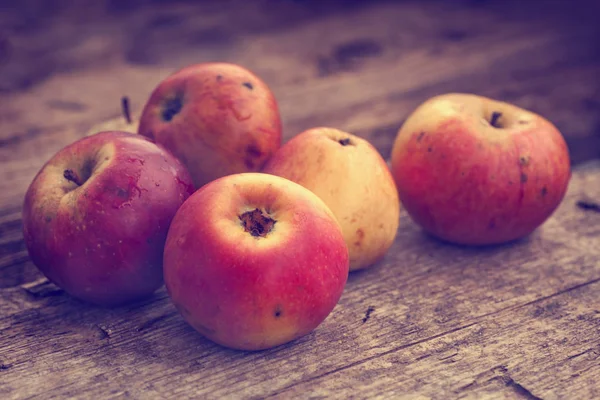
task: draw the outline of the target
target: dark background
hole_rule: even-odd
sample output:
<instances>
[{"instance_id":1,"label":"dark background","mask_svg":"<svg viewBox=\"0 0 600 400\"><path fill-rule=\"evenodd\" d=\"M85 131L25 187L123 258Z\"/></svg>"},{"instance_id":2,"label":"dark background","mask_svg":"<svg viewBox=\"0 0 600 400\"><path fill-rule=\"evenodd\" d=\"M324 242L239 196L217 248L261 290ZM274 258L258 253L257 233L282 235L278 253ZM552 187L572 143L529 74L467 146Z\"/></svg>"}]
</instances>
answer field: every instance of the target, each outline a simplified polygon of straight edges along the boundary
<instances>
[{"instance_id":1,"label":"dark background","mask_svg":"<svg viewBox=\"0 0 600 400\"><path fill-rule=\"evenodd\" d=\"M79 0L0 1L0 101L11 102L9 95L30 90L56 74L66 74L123 63L129 66L168 68L172 71L187 64L214 60L237 62L255 71L270 85L283 105L286 138L316 124L334 125L370 137L386 157L389 153L390 140L378 140L373 134L392 136L412 108L430 96L449 91L469 91L511 102L540 113L555 123L567 138L575 164L600 155L600 101L599 2L595 1L504 1L466 0L450 2L437 0L415 1L341 1L265 0L255 1ZM303 108L305 100L287 100L291 91L315 89L314 103L321 100L320 87L343 76L345 89L352 93L352 76L357 83L367 74L381 70L382 76L392 76L395 67L398 81L415 79L404 72L423 69L424 82L407 91L383 81L375 84L390 87L388 94L378 91L371 96L363 86L356 84L356 90L366 92L362 103L335 104L330 108L326 98L321 106ZM349 116L358 110L366 115L381 102L398 103L398 118L385 117L380 124L347 123ZM481 68L461 67L461 53L492 60ZM445 67L427 73L428 59L413 64L411 57L425 52L433 64L446 62ZM541 45L522 46L534 35L547 36ZM149 83L143 94L133 99L139 108L156 80ZM372 12L379 7L398 11L386 13ZM505 56L498 56L499 46L506 46Z\"/></svg>"}]
</instances>

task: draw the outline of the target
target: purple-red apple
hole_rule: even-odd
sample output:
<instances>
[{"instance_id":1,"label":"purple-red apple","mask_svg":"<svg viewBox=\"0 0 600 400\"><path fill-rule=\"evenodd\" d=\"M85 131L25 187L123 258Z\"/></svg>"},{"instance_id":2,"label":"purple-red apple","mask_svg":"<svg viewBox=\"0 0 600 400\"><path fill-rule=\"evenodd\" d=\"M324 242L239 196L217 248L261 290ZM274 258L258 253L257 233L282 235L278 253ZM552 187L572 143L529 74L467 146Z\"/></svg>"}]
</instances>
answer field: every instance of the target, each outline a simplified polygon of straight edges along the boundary
<instances>
[{"instance_id":1,"label":"purple-red apple","mask_svg":"<svg viewBox=\"0 0 600 400\"><path fill-rule=\"evenodd\" d=\"M283 145L266 164L263 172L276 175L293 181L310 190L323 200L335 215L341 227L349 251L351 271L369 267L384 256L394 241L399 224L400 204L396 187L393 178L385 161L379 153L367 140L340 130L326 127L319 127L302 132Z\"/></svg>"},{"instance_id":2,"label":"purple-red apple","mask_svg":"<svg viewBox=\"0 0 600 400\"><path fill-rule=\"evenodd\" d=\"M519 239L531 233L548 219L563 199L571 176L569 152L563 136L553 124L540 115L511 104L472 94L451 93L431 98L414 110L398 132L392 151L392 170L403 205L414 221L426 231L442 239L459 244L476 245L498 244Z\"/></svg>"},{"instance_id":3,"label":"purple-red apple","mask_svg":"<svg viewBox=\"0 0 600 400\"><path fill-rule=\"evenodd\" d=\"M153 91L142 112L138 133L148 137L163 145L179 158L187 167L197 188L215 179L229 174L258 171L281 144L282 127L277 102L268 86L252 72L238 65L223 63L203 63L186 67L163 80Z\"/></svg>"},{"instance_id":4,"label":"purple-red apple","mask_svg":"<svg viewBox=\"0 0 600 400\"><path fill-rule=\"evenodd\" d=\"M54 155L35 176L26 193L23 208L24 238L31 260L48 279L76 298L100 305L112 306L139 299L151 294L162 285L162 256L169 225L177 210L193 191L191 177L183 165L167 150L136 134L113 131L88 136L67 146Z\"/></svg>"},{"instance_id":5,"label":"purple-red apple","mask_svg":"<svg viewBox=\"0 0 600 400\"><path fill-rule=\"evenodd\" d=\"M172 300L186 321L204 336L226 347L247 350L260 350L286 343L309 333L322 323L338 302L345 286L349 270L348 252L339 225L328 207L312 192L286 179L262 173L242 173L227 176L213 181L196 191L181 207L175 215L168 234L164 257L164 274L166 287Z\"/></svg>"}]
</instances>

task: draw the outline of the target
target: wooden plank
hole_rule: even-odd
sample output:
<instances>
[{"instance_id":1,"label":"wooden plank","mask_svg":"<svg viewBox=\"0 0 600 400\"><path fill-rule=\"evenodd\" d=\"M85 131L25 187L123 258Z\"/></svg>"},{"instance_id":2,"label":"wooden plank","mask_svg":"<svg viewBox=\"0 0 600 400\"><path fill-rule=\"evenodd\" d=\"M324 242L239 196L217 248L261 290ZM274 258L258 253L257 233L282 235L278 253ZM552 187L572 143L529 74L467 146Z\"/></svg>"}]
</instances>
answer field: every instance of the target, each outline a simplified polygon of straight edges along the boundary
<instances>
[{"instance_id":1,"label":"wooden plank","mask_svg":"<svg viewBox=\"0 0 600 400\"><path fill-rule=\"evenodd\" d=\"M600 199L600 162L577 165L566 199L552 218L530 237L509 245L478 249L447 245L423 235L403 211L397 240L385 259L372 269L352 274L339 305L315 332L288 345L257 353L228 351L204 339L183 321L162 289L148 300L115 309L101 309L72 299L42 277L29 260L22 241L20 208L25 189L39 168L59 148L83 136L92 125L120 114L120 96L128 95L137 113L154 85L177 68L195 61L224 60L240 63L257 72L271 85L281 105L286 139L304 129L319 125L335 126L368 138L386 158L398 128L411 110L428 97L448 91L468 91L502 99L532 109L551 119L565 133L575 165L600 155L599 59L595 40L600 30L594 18L600 2L582 6L549 1L541 11L517 1L400 1L352 2L344 8L335 2L277 1L132 2L82 0L78 2L29 0L0 13L0 185L0 398L61 398L354 398L591 398L598 397L598 329L600 266Z\"/></svg>"},{"instance_id":2,"label":"wooden plank","mask_svg":"<svg viewBox=\"0 0 600 400\"><path fill-rule=\"evenodd\" d=\"M457 90L477 92L509 101L538 111L555 122L578 151L576 162L597 156L599 118L593 105L600 88L595 82L597 59L588 41L575 40L578 36L565 38L554 32L554 26L536 30L508 25L511 29L496 34L493 30L450 44L444 55L414 45L407 48L389 46L388 50L376 59L355 62L346 70L313 80L311 85L306 84L307 72L313 70L313 63L305 64L282 51L266 58L272 63L279 56L278 71L294 71L298 74L280 78L266 70L262 73L278 96L284 123L286 139L305 129L319 125L329 125L352 131L372 141L384 156L388 156L393 139L402 121L420 102L438 93ZM130 94L134 111L139 112L147 95L158 81L173 70L163 66L143 68L117 62L100 69L90 67L79 72L55 76L33 90L13 95L3 108L12 116L0 133L0 160L6 165L3 176L7 187L0 195L2 203L13 206L19 203L26 186L45 160L63 146L83 136L92 124L120 113L120 96ZM379 33L379 37L370 31L372 44L390 39L397 18L406 23L413 17L430 18L424 26L434 25L442 21L443 12L422 15L419 8L399 9L384 5L371 9L369 19L381 18L389 21ZM358 44L372 25L364 25L365 32L354 31L354 38L340 44L331 44L333 54ZM305 34L306 29L299 27L285 36L280 36L268 43L268 49L278 41L292 48L297 37ZM327 37L335 37L332 20L315 21L308 31L316 31ZM544 76L530 76L542 66L558 64ZM261 61L248 59L246 65L261 72ZM57 101L63 104L79 104L76 108L56 108ZM479 13L470 17L481 19L486 13ZM522 80L512 80L514 74L523 76ZM494 23L489 15L482 23ZM515 30L522 35L510 40ZM25 113L26 109L35 109L36 113Z\"/></svg>"},{"instance_id":3,"label":"wooden plank","mask_svg":"<svg viewBox=\"0 0 600 400\"><path fill-rule=\"evenodd\" d=\"M344 393L341 384L349 385L358 398L412 392L439 398L518 390L520 384L533 394L558 398L567 390L587 399L596 391L594 361L574 356L597 346L597 314L600 304L595 291L600 281L600 214L575 206L579 199L600 198L600 163L576 171L566 199L552 219L530 238L510 245L483 249L464 248L445 244L424 236L404 214L398 239L385 260L373 269L352 275L341 301L329 318L314 332L290 345L256 353L227 351L203 339L184 323L162 291L142 304L107 310L84 305L43 284L1 291L4 301L27 306L0 319L0 361L9 367L2 371L4 398L16 398L37 395L65 397L76 394L95 398L126 393L135 398L146 398L202 396L208 398L304 395L308 392L326 396ZM578 385L568 383L578 373Z\"/></svg>"}]
</instances>

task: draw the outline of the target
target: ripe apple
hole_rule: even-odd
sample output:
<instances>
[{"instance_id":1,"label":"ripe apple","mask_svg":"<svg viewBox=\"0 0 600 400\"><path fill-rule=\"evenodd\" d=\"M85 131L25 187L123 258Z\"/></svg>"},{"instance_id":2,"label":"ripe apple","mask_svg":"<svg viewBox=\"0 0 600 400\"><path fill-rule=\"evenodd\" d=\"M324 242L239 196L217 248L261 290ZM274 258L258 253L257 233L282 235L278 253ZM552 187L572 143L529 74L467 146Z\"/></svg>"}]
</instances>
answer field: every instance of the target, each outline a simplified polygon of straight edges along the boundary
<instances>
[{"instance_id":1,"label":"ripe apple","mask_svg":"<svg viewBox=\"0 0 600 400\"><path fill-rule=\"evenodd\" d=\"M511 104L472 94L452 93L434 97L421 104L409 117L400 129L393 145L392 156L392 170L403 205L416 223L433 235L450 242L471 245L488 245L512 241L530 234L552 214L564 197L571 174L569 153L564 138L553 124L541 116Z\"/></svg>"},{"instance_id":2,"label":"ripe apple","mask_svg":"<svg viewBox=\"0 0 600 400\"><path fill-rule=\"evenodd\" d=\"M320 127L302 132L283 145L266 164L263 172L276 175L293 181L309 189L324 201L335 215L341 227L349 251L351 271L365 268L373 264L384 256L394 241L399 224L400 204L396 187L393 178L385 161L374 147L367 140L334 128Z\"/></svg>"},{"instance_id":3,"label":"ripe apple","mask_svg":"<svg viewBox=\"0 0 600 400\"><path fill-rule=\"evenodd\" d=\"M226 347L245 350L259 350L277 346L300 337L314 330L331 312L341 297L348 275L348 251L338 224L328 207L314 194L299 185L279 177L260 173L241 173L220 178L200 188L184 203L175 215L168 234L164 257L164 275L166 287L172 300L186 321L207 338Z\"/></svg>"},{"instance_id":4,"label":"ripe apple","mask_svg":"<svg viewBox=\"0 0 600 400\"><path fill-rule=\"evenodd\" d=\"M267 160L281 145L282 127L277 103L272 93L265 83L250 71L238 65L223 63L203 63L186 67L163 80L153 91L142 112L138 132L163 145L177 156L187 167L197 188L217 178L234 173L259 171Z\"/></svg>"},{"instance_id":5,"label":"ripe apple","mask_svg":"<svg viewBox=\"0 0 600 400\"><path fill-rule=\"evenodd\" d=\"M124 96L121 100L121 108L122 114L121 116L112 118L101 122L94 125L89 128L85 135L88 136L101 132L108 131L121 131L133 133L137 133L139 126L139 116L131 113L129 103L128 97Z\"/></svg>"},{"instance_id":6,"label":"ripe apple","mask_svg":"<svg viewBox=\"0 0 600 400\"><path fill-rule=\"evenodd\" d=\"M63 148L50 159L35 176L26 193L22 212L25 243L32 261L47 278L76 298L100 305L111 306L135 300L151 294L162 285L162 256L169 225L178 208L193 192L191 178L183 165L168 151L137 134L110 131L83 138Z\"/></svg>"}]
</instances>

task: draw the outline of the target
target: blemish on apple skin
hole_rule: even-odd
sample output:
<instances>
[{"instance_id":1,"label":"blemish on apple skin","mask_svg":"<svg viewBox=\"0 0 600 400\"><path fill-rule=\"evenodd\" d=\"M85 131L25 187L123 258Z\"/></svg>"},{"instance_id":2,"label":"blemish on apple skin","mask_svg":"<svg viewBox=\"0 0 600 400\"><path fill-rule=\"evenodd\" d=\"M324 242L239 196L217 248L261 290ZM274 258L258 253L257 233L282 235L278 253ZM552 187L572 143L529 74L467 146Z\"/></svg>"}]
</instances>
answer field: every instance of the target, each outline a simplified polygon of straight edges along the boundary
<instances>
[{"instance_id":1,"label":"blemish on apple skin","mask_svg":"<svg viewBox=\"0 0 600 400\"><path fill-rule=\"evenodd\" d=\"M359 228L356 232L358 238L357 239L354 244L355 246L360 247L361 243L364 238L365 235L363 230Z\"/></svg>"},{"instance_id":2,"label":"blemish on apple skin","mask_svg":"<svg viewBox=\"0 0 600 400\"><path fill-rule=\"evenodd\" d=\"M243 82L245 83L241 84L250 90L253 90L253 85L249 82Z\"/></svg>"},{"instance_id":3,"label":"blemish on apple skin","mask_svg":"<svg viewBox=\"0 0 600 400\"><path fill-rule=\"evenodd\" d=\"M528 178L527 174L523 173L521 173L520 178L521 183L526 183L528 179Z\"/></svg>"},{"instance_id":4,"label":"blemish on apple skin","mask_svg":"<svg viewBox=\"0 0 600 400\"><path fill-rule=\"evenodd\" d=\"M546 187L544 186L541 190L540 194L541 194L542 197L545 197L547 195L548 191Z\"/></svg>"},{"instance_id":5,"label":"blemish on apple skin","mask_svg":"<svg viewBox=\"0 0 600 400\"><path fill-rule=\"evenodd\" d=\"M216 80L220 82L221 80L222 82L223 76L221 75L217 75L216 78Z\"/></svg>"},{"instance_id":6,"label":"blemish on apple skin","mask_svg":"<svg viewBox=\"0 0 600 400\"><path fill-rule=\"evenodd\" d=\"M525 166L529 164L529 157L525 156L521 156L519 160L519 162L521 166Z\"/></svg>"},{"instance_id":7,"label":"blemish on apple skin","mask_svg":"<svg viewBox=\"0 0 600 400\"><path fill-rule=\"evenodd\" d=\"M428 147L427 151L430 152L432 152L432 147Z\"/></svg>"},{"instance_id":8,"label":"blemish on apple skin","mask_svg":"<svg viewBox=\"0 0 600 400\"><path fill-rule=\"evenodd\" d=\"M133 163L138 162L141 164L139 165L144 165L144 160L132 157L128 157L127 160L128 162Z\"/></svg>"},{"instance_id":9,"label":"blemish on apple skin","mask_svg":"<svg viewBox=\"0 0 600 400\"><path fill-rule=\"evenodd\" d=\"M275 308L273 316L278 319L279 318L283 315L283 311L281 305L277 305Z\"/></svg>"},{"instance_id":10,"label":"blemish on apple skin","mask_svg":"<svg viewBox=\"0 0 600 400\"><path fill-rule=\"evenodd\" d=\"M187 183L179 178L178 176L175 176L175 179L177 183L181 185L186 189L187 193L191 195L195 190L193 184L189 183ZM156 182L156 186L159 186L158 182L157 184Z\"/></svg>"},{"instance_id":11,"label":"blemish on apple skin","mask_svg":"<svg viewBox=\"0 0 600 400\"><path fill-rule=\"evenodd\" d=\"M425 136L425 132L420 132L416 139L418 141L416 142L421 142L424 136Z\"/></svg>"}]
</instances>

